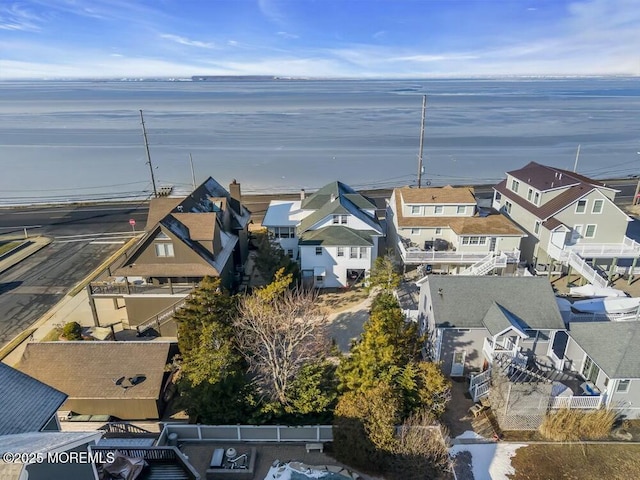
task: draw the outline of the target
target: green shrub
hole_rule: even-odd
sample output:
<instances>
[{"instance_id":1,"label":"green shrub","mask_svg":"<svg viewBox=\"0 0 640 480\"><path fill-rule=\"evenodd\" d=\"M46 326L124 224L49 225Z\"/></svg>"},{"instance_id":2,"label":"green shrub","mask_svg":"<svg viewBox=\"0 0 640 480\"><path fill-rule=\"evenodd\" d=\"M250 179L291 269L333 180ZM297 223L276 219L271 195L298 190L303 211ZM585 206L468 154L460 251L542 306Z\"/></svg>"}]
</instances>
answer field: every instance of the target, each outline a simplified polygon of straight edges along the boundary
<instances>
[{"instance_id":1,"label":"green shrub","mask_svg":"<svg viewBox=\"0 0 640 480\"><path fill-rule=\"evenodd\" d=\"M616 418L616 414L610 410L584 411L580 410L562 409L555 412L548 413L539 429L540 432L545 438L556 441L567 441L590 440L600 439L608 436L612 429Z\"/></svg>"},{"instance_id":2,"label":"green shrub","mask_svg":"<svg viewBox=\"0 0 640 480\"><path fill-rule=\"evenodd\" d=\"M72 341L77 340L82 340L82 328L79 323L75 322L70 322L65 324L62 331L62 335L68 340Z\"/></svg>"}]
</instances>

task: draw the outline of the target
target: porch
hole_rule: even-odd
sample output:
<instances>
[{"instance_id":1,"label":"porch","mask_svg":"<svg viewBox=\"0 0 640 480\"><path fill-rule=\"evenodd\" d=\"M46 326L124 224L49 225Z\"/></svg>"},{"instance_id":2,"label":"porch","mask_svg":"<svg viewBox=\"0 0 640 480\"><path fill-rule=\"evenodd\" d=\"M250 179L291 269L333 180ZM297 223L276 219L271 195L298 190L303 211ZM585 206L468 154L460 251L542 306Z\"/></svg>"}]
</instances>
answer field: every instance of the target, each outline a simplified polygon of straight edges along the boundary
<instances>
[{"instance_id":1,"label":"porch","mask_svg":"<svg viewBox=\"0 0 640 480\"><path fill-rule=\"evenodd\" d=\"M495 256L499 254L506 256L506 263L518 263L520 259L520 251L517 249L501 252L466 252L457 250L453 247L449 246L446 250L441 250L431 249L427 250L416 245L404 242L400 237L396 244L397 249L400 254L405 265L436 264L475 264L486 259L488 255Z\"/></svg>"}]
</instances>

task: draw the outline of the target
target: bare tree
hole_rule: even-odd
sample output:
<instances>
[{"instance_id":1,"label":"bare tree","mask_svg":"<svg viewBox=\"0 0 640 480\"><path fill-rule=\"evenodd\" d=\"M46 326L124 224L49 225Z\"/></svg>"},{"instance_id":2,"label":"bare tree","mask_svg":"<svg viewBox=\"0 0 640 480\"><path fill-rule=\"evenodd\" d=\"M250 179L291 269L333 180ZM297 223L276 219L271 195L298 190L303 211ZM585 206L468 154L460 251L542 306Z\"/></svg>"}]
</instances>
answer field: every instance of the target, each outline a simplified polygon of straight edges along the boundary
<instances>
[{"instance_id":1,"label":"bare tree","mask_svg":"<svg viewBox=\"0 0 640 480\"><path fill-rule=\"evenodd\" d=\"M240 315L234 324L236 328L239 348L248 361L250 368L262 393L272 401L277 401L284 405L288 404L287 394L290 383L304 364L322 358L328 348L326 333L327 317L317 304L317 296L315 292L296 288L292 290L272 287L279 282L277 274L274 283L243 299L240 305Z\"/></svg>"}]
</instances>

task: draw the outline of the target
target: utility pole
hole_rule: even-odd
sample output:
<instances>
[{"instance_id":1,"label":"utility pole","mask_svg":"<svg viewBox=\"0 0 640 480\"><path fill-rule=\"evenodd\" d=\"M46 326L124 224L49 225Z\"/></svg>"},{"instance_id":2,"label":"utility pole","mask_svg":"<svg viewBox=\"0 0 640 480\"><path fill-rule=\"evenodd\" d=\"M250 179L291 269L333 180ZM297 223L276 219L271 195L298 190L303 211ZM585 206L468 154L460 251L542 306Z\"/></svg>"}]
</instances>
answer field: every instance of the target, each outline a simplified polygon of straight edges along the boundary
<instances>
[{"instance_id":1,"label":"utility pole","mask_svg":"<svg viewBox=\"0 0 640 480\"><path fill-rule=\"evenodd\" d=\"M143 133L144 140L146 151L147 158L147 162L146 162L149 166L151 177L153 189L154 197L157 198L158 196L155 180L154 174L153 167L151 160L147 136L143 115L143 111L140 109L140 114Z\"/></svg>"},{"instance_id":2,"label":"utility pole","mask_svg":"<svg viewBox=\"0 0 640 480\"><path fill-rule=\"evenodd\" d=\"M579 158L580 150L581 145L579 144L577 148L577 151L574 165L573 172L576 173L577 171L578 162Z\"/></svg>"},{"instance_id":3,"label":"utility pole","mask_svg":"<svg viewBox=\"0 0 640 480\"><path fill-rule=\"evenodd\" d=\"M424 137L425 120L426 108L426 95L423 95L421 124L420 139L419 153L418 162L418 173L417 182L418 188L421 188L423 168L423 159Z\"/></svg>"},{"instance_id":4,"label":"utility pole","mask_svg":"<svg viewBox=\"0 0 640 480\"><path fill-rule=\"evenodd\" d=\"M196 182L194 170L193 162L191 153L189 153L190 165L192 178L192 182L193 190L197 189L196 188Z\"/></svg>"},{"instance_id":5,"label":"utility pole","mask_svg":"<svg viewBox=\"0 0 640 480\"><path fill-rule=\"evenodd\" d=\"M635 206L638 202L638 195L640 192L640 177L639 177L635 192L632 201L632 205L634 205ZM638 155L640 155L640 152L637 152Z\"/></svg>"}]
</instances>

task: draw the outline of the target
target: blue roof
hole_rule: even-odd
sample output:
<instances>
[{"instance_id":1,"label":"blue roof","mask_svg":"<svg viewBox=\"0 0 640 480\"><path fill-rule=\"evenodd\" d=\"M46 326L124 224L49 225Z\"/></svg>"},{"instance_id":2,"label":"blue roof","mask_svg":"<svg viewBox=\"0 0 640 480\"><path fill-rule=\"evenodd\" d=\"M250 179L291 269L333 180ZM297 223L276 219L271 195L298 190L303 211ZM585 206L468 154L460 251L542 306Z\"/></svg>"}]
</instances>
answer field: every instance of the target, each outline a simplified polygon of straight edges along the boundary
<instances>
[{"instance_id":1,"label":"blue roof","mask_svg":"<svg viewBox=\"0 0 640 480\"><path fill-rule=\"evenodd\" d=\"M16 434L28 432L38 432L46 425L66 399L67 395L3 363L0 363L0 435Z\"/></svg>"}]
</instances>

